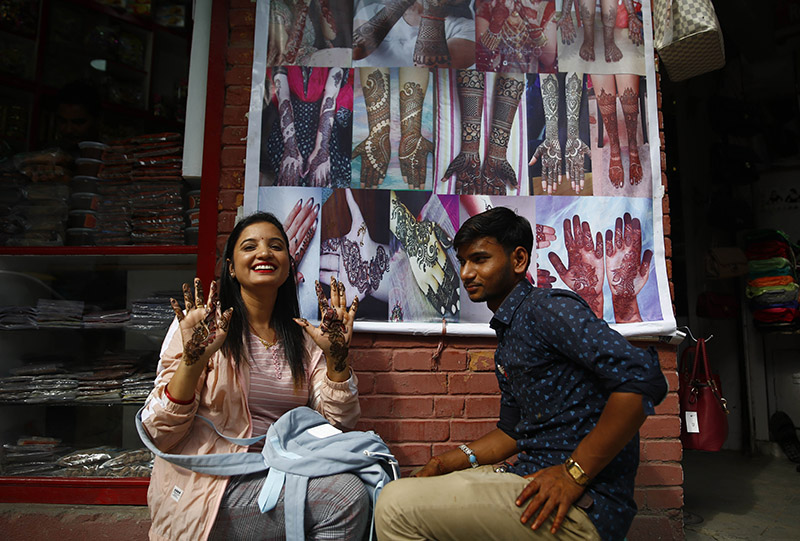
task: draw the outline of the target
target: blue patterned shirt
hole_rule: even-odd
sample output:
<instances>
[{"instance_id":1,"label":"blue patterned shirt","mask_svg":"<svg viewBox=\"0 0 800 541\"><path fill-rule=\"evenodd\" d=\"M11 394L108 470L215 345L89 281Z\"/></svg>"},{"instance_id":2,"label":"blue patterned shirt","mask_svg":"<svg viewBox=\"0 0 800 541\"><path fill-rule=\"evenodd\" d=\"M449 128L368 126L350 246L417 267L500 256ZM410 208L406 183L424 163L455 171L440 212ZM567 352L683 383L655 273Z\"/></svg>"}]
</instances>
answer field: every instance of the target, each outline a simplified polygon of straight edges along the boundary
<instances>
[{"instance_id":1,"label":"blue patterned shirt","mask_svg":"<svg viewBox=\"0 0 800 541\"><path fill-rule=\"evenodd\" d=\"M655 350L635 347L595 315L579 296L568 290L535 288L524 280L517 284L489 322L498 335L495 365L501 393L501 409L498 427L518 441L519 459L510 471L523 476L565 462L583 438L594 428L611 392L641 393L645 414L653 414L653 405L664 398L668 389ZM637 511L633 497L635 477L639 459L639 439L637 434L623 449L591 482L586 491L593 501L582 504L603 540L623 540Z\"/></svg>"}]
</instances>

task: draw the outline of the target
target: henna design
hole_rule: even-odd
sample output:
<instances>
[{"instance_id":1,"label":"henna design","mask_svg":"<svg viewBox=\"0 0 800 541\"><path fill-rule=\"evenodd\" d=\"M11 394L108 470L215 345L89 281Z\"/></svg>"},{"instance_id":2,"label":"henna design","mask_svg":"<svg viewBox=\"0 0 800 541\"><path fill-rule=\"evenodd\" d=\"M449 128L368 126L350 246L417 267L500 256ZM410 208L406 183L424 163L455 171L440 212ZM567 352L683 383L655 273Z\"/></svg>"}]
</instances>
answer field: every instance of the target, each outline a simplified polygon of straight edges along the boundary
<instances>
[{"instance_id":1,"label":"henna design","mask_svg":"<svg viewBox=\"0 0 800 541\"><path fill-rule=\"evenodd\" d=\"M491 57L489 63L496 71L510 71L533 72L537 70L538 59L541 55L543 48L548 41L543 29L536 21L536 11L529 8L520 2L514 1L505 5L501 2L496 3L492 10L492 15L487 29L479 38Z\"/></svg>"},{"instance_id":2,"label":"henna design","mask_svg":"<svg viewBox=\"0 0 800 541\"><path fill-rule=\"evenodd\" d=\"M445 36L445 18L447 14L447 9L445 5L445 0L422 0L423 10L421 17L418 34L413 55L413 61L414 65L429 67L449 66L451 59Z\"/></svg>"},{"instance_id":3,"label":"henna design","mask_svg":"<svg viewBox=\"0 0 800 541\"><path fill-rule=\"evenodd\" d=\"M481 121L485 88L485 76L484 72L473 70L456 70L458 96L461 110L461 145L460 152L448 167L442 179L444 181L456 174L456 194L471 194L475 192L475 181L480 178L480 170L481 166L479 153L481 138Z\"/></svg>"},{"instance_id":4,"label":"henna design","mask_svg":"<svg viewBox=\"0 0 800 541\"><path fill-rule=\"evenodd\" d=\"M284 145L283 155L281 159L280 171L276 180L277 185L295 185L301 176L303 159L297 144L293 112L290 100L290 93L287 74L285 68L274 71L273 79L279 104L278 108Z\"/></svg>"},{"instance_id":5,"label":"henna design","mask_svg":"<svg viewBox=\"0 0 800 541\"><path fill-rule=\"evenodd\" d=\"M632 218L629 213L625 213L623 218L616 218L615 231L606 230L606 271L611 293L616 322L625 322L642 321L636 297L648 280L650 264L653 254L651 250L646 250L642 255L642 243L641 224L638 218Z\"/></svg>"},{"instance_id":6,"label":"henna design","mask_svg":"<svg viewBox=\"0 0 800 541\"><path fill-rule=\"evenodd\" d=\"M643 42L643 26L642 22L636 15L632 0L622 0L624 6L628 14L628 29L629 37L634 45L639 47Z\"/></svg>"},{"instance_id":7,"label":"henna design","mask_svg":"<svg viewBox=\"0 0 800 541\"><path fill-rule=\"evenodd\" d=\"M615 43L614 32L616 21L616 14L617 6L616 2L609 2L607 6L601 8L601 13L603 28L603 37L606 62L617 62L622 59L623 54Z\"/></svg>"},{"instance_id":8,"label":"henna design","mask_svg":"<svg viewBox=\"0 0 800 541\"><path fill-rule=\"evenodd\" d=\"M354 31L352 43L353 52L352 56L353 60L359 60L364 58L373 52L383 41L389 32L408 8L414 4L415 0L389 0L389 2L376 14L368 21Z\"/></svg>"},{"instance_id":9,"label":"henna design","mask_svg":"<svg viewBox=\"0 0 800 541\"><path fill-rule=\"evenodd\" d=\"M537 148L534 154L534 159L541 159L542 168L541 179L543 191L548 194L553 194L560 183L562 170L561 153L558 130L558 80L554 74L540 75L543 108L545 117L545 139Z\"/></svg>"},{"instance_id":10,"label":"henna design","mask_svg":"<svg viewBox=\"0 0 800 541\"><path fill-rule=\"evenodd\" d=\"M357 145L353 152L353 159L361 155L361 185L366 188L377 187L384 179L388 166L391 152L390 137L390 110L389 77L388 72L376 69L368 75L364 84L364 96L367 112L369 131L367 138Z\"/></svg>"},{"instance_id":11,"label":"henna design","mask_svg":"<svg viewBox=\"0 0 800 541\"><path fill-rule=\"evenodd\" d=\"M424 189L426 173L427 156L434 151L433 143L421 135L421 124L424 95L421 85L417 83L408 81L403 87L399 95L400 104L401 128L401 137L398 150L398 156L402 174L411 189Z\"/></svg>"},{"instance_id":12,"label":"henna design","mask_svg":"<svg viewBox=\"0 0 800 541\"><path fill-rule=\"evenodd\" d=\"M327 334L330 344L330 353L331 357L334 362L334 371L341 372L347 368L347 358L349 351L349 344L346 339L345 334L345 328L342 319L338 318L335 308L331 307L318 280L315 285L322 320L320 324L320 330L323 334ZM344 295L344 285L332 277L331 280L331 288L337 288L339 294ZM353 306L357 307L357 298L353 300Z\"/></svg>"},{"instance_id":13,"label":"henna design","mask_svg":"<svg viewBox=\"0 0 800 541\"><path fill-rule=\"evenodd\" d=\"M286 53L284 57L284 63L288 65L296 63L297 54L300 48L302 42L306 24L308 12L311 0L303 0L294 4L300 3L300 9L296 12L295 21L288 40Z\"/></svg>"},{"instance_id":14,"label":"henna design","mask_svg":"<svg viewBox=\"0 0 800 541\"><path fill-rule=\"evenodd\" d=\"M575 215L572 221L565 219L563 223L564 242L568 259L568 268L564 265L559 256L554 252L548 253L548 258L559 276L569 288L586 300L596 315L602 318L603 308L603 296L602 292L604 272L603 235L598 231L595 244L588 221L582 223L579 216Z\"/></svg>"},{"instance_id":15,"label":"henna design","mask_svg":"<svg viewBox=\"0 0 800 541\"><path fill-rule=\"evenodd\" d=\"M640 184L643 176L643 172L640 160L638 145L638 123L639 113L638 94L632 87L627 87L620 97L620 101L623 113L627 135L628 143L629 161L629 178L632 185Z\"/></svg>"},{"instance_id":16,"label":"henna design","mask_svg":"<svg viewBox=\"0 0 800 541\"><path fill-rule=\"evenodd\" d=\"M184 283L182 288L184 297L185 306L187 311L195 307L194 298L191 292L189 285Z\"/></svg>"},{"instance_id":17,"label":"henna design","mask_svg":"<svg viewBox=\"0 0 800 541\"><path fill-rule=\"evenodd\" d=\"M580 7L580 11L581 21L584 27L583 38L583 42L579 52L580 57L585 61L590 62L595 60L594 41L595 9L595 0L581 0Z\"/></svg>"},{"instance_id":18,"label":"henna design","mask_svg":"<svg viewBox=\"0 0 800 541\"><path fill-rule=\"evenodd\" d=\"M336 108L336 99L345 73L343 68L330 68L324 91L323 99L320 110L318 128L314 148L309 157L309 162L305 175L310 177L308 181L310 185L318 187L330 187L331 179L330 142Z\"/></svg>"},{"instance_id":19,"label":"henna design","mask_svg":"<svg viewBox=\"0 0 800 541\"><path fill-rule=\"evenodd\" d=\"M367 262L362 259L358 244L343 237L340 244L344 267L350 284L357 288L362 295L372 291L377 290L384 275L389 269L389 258L383 246L378 246L375 256Z\"/></svg>"},{"instance_id":20,"label":"henna design","mask_svg":"<svg viewBox=\"0 0 800 541\"><path fill-rule=\"evenodd\" d=\"M597 97L597 102L608 137L610 146L609 167L609 179L615 188L621 188L624 184L624 173L621 155L617 120L616 101L616 96L605 92L605 89L601 89L600 93Z\"/></svg>"},{"instance_id":21,"label":"henna design","mask_svg":"<svg viewBox=\"0 0 800 541\"><path fill-rule=\"evenodd\" d=\"M517 187L516 173L506 159L506 155L510 132L520 99L524 90L524 82L512 76L498 75L495 82L494 95L494 108L492 114L491 128L486 160L483 166L481 178L483 183L484 193L502 195L506 194L506 184Z\"/></svg>"},{"instance_id":22,"label":"henna design","mask_svg":"<svg viewBox=\"0 0 800 541\"><path fill-rule=\"evenodd\" d=\"M296 263L299 263L302 259L305 253L313 238L316 231L316 221L308 230L303 237L301 243L297 248L294 254L294 259Z\"/></svg>"},{"instance_id":23,"label":"henna design","mask_svg":"<svg viewBox=\"0 0 800 541\"><path fill-rule=\"evenodd\" d=\"M572 184L575 193L579 193L583 190L585 175L584 158L591 154L588 145L579 138L579 117L581 98L583 86L583 78L576 73L572 73L567 76L566 87L566 96L567 136L564 154L567 172Z\"/></svg>"}]
</instances>

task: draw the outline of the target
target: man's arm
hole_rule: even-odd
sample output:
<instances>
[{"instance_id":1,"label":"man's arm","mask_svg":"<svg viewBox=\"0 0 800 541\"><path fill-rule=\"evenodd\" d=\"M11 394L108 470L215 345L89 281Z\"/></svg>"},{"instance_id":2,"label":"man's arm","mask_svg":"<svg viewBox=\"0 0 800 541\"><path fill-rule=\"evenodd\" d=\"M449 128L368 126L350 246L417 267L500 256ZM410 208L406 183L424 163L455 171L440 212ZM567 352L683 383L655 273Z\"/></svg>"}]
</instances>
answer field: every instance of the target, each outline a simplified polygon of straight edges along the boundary
<instances>
[{"instance_id":1,"label":"man's arm","mask_svg":"<svg viewBox=\"0 0 800 541\"><path fill-rule=\"evenodd\" d=\"M611 394L594 429L586 435L573 452L572 457L581 467L591 481L611 461L636 434L646 418L642 402L643 396L636 393L616 392ZM569 508L584 492L585 486L579 485L562 464L543 469L526 477L532 480L517 498L516 504L522 507L530 498L530 502L520 518L526 524L534 514L539 511L531 527L535 530L555 511L556 513L551 530L554 534L561 525Z\"/></svg>"},{"instance_id":2,"label":"man's arm","mask_svg":"<svg viewBox=\"0 0 800 541\"><path fill-rule=\"evenodd\" d=\"M482 465L498 463L518 453L516 441L500 429L496 429L467 445L473 450L478 462ZM466 453L457 448L432 458L415 476L420 477L425 477L445 474L470 467L470 463Z\"/></svg>"}]
</instances>

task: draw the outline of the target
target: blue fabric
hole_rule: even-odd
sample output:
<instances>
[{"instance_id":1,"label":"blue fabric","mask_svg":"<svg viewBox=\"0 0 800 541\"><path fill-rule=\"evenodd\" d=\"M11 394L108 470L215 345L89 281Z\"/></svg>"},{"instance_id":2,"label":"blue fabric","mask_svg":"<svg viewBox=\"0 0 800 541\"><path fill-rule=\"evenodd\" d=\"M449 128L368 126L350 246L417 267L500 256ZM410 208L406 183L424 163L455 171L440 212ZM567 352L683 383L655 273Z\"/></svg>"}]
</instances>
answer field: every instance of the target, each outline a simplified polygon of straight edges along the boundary
<instances>
[{"instance_id":1,"label":"blue fabric","mask_svg":"<svg viewBox=\"0 0 800 541\"><path fill-rule=\"evenodd\" d=\"M535 288L525 280L518 283L496 312L490 323L498 337L495 365L501 393L501 418L497 426L517 440L520 460L509 470L523 476L544 468L563 463L586 435L594 428L611 392L641 393L646 414L653 414L653 404L661 401L667 393L667 383L661 371L655 350L634 347L623 337L594 315L588 305L577 295L567 290ZM637 434L586 489L593 501L586 511L604 541L623 539L637 511L633 497L635 477L639 459L639 439Z\"/></svg>"},{"instance_id":2,"label":"blue fabric","mask_svg":"<svg viewBox=\"0 0 800 541\"><path fill-rule=\"evenodd\" d=\"M150 439L141 422L142 409L136 414L136 426L143 443L156 455L174 464L199 473L230 476L269 470L258 500L262 513L273 509L283 487L286 515L286 539L290 541L304 541L303 519L308 478L348 472L357 475L365 484L372 497L373 508L382 487L391 480L399 478L398 463L381 438L372 432L350 431L322 437L309 431L330 424L321 414L307 407L298 407L287 412L271 425L265 436L243 439L229 438L220 433L208 419L197 416L211 425L220 436L239 445L249 445L266 437L266 442L261 453L229 453L205 455L175 455L161 452Z\"/></svg>"}]
</instances>

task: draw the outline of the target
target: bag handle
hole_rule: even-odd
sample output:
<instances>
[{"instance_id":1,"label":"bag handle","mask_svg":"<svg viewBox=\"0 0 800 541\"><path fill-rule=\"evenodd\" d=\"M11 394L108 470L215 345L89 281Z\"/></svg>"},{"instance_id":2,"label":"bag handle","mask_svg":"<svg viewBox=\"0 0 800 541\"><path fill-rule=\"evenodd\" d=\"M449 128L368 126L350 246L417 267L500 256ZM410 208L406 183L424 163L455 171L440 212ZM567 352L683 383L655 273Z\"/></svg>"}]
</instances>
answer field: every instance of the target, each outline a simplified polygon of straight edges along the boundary
<instances>
[{"instance_id":1,"label":"bag handle","mask_svg":"<svg viewBox=\"0 0 800 541\"><path fill-rule=\"evenodd\" d=\"M692 391L692 395L698 392L697 387L697 383L704 384L708 386L711 390L713 395L726 415L730 413L727 407L727 401L721 394L713 378L705 346L705 340L701 338L697 340L697 351L691 379ZM701 357L702 361L704 374L701 376L697 373Z\"/></svg>"}]
</instances>

